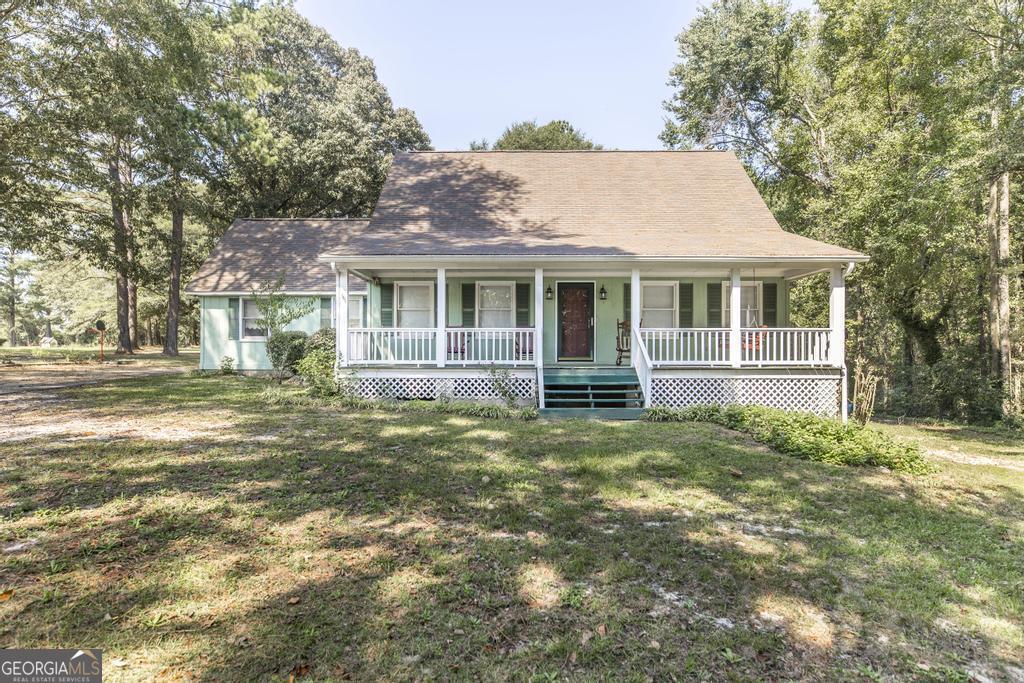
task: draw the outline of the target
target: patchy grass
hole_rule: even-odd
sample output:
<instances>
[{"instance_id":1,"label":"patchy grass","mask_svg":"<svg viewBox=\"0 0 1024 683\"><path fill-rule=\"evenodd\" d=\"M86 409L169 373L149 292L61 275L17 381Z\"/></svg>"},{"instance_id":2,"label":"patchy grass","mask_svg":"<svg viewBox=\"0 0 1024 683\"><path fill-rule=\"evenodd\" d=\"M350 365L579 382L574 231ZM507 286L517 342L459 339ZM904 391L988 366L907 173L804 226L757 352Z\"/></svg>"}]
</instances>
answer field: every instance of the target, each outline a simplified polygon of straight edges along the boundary
<instances>
[{"instance_id":1,"label":"patchy grass","mask_svg":"<svg viewBox=\"0 0 1024 683\"><path fill-rule=\"evenodd\" d=\"M924 477L836 467L780 456L716 425L589 422L520 422L427 413L341 408L314 402L260 401L265 382L246 378L167 376L79 389L30 405L0 406L0 500L3 512L1 588L15 591L0 607L0 646L102 646L109 679L287 680L291 674L318 679L877 679L967 680L968 672L1011 679L1024 651L1024 479L1019 472L936 459L940 471Z\"/></svg>"},{"instance_id":2,"label":"patchy grass","mask_svg":"<svg viewBox=\"0 0 1024 683\"><path fill-rule=\"evenodd\" d=\"M99 363L99 346L66 346L47 348L24 346L12 347L0 345L0 365L16 363L21 365L84 364ZM105 360L109 363L130 364L145 367L153 367L185 365L192 366L198 365L199 352L197 347L186 347L181 349L178 357L162 356L160 347L147 347L130 355L118 355L113 352L113 348L108 345L105 351Z\"/></svg>"}]
</instances>

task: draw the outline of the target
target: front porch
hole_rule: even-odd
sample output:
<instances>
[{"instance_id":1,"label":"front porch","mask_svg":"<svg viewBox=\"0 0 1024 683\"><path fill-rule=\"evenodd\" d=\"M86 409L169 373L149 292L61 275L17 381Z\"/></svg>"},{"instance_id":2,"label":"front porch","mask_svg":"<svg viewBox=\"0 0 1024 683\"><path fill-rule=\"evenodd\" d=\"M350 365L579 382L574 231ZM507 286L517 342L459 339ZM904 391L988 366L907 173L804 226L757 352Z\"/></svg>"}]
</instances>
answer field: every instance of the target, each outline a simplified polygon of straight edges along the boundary
<instances>
[{"instance_id":1,"label":"front porch","mask_svg":"<svg viewBox=\"0 0 1024 683\"><path fill-rule=\"evenodd\" d=\"M337 311L349 311L348 273L368 281L361 319L337 314L338 371L354 383L357 392L367 397L496 399L504 392L494 387L496 367L521 401L546 409L581 409L568 398L588 396L590 410L607 405L617 409L721 403L752 403L845 417L844 323L844 264L813 265L785 263L704 264L672 268L662 264L624 270L617 263L529 268L475 264L399 268L393 256L391 262L335 263ZM789 282L823 270L830 272L829 327L803 328L790 325ZM552 371L571 369L606 375L624 371L631 374L621 393L603 393L591 383L576 391L560 382L558 394L548 388Z\"/></svg>"}]
</instances>

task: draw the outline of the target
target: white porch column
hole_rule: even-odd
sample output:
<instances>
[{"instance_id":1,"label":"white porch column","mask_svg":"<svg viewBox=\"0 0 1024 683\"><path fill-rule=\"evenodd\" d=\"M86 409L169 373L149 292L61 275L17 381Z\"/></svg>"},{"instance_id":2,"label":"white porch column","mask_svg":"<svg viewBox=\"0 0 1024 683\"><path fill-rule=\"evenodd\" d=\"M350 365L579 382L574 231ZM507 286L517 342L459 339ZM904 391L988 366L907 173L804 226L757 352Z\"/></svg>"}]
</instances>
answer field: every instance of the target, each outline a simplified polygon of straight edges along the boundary
<instances>
[{"instance_id":1,"label":"white porch column","mask_svg":"<svg viewBox=\"0 0 1024 683\"><path fill-rule=\"evenodd\" d=\"M831 337L830 344L830 363L836 367L843 367L845 363L845 291L844 270L841 266L830 270L831 288L829 304Z\"/></svg>"},{"instance_id":2,"label":"white porch column","mask_svg":"<svg viewBox=\"0 0 1024 683\"><path fill-rule=\"evenodd\" d=\"M436 293L436 363L437 367L445 367L447 348L446 332L447 322L447 305L446 268L437 268Z\"/></svg>"},{"instance_id":3,"label":"white porch column","mask_svg":"<svg viewBox=\"0 0 1024 683\"><path fill-rule=\"evenodd\" d=\"M347 268L336 268L335 324L336 328L336 368L347 367L349 363L348 308L348 289L349 285Z\"/></svg>"},{"instance_id":4,"label":"white porch column","mask_svg":"<svg viewBox=\"0 0 1024 683\"><path fill-rule=\"evenodd\" d=\"M843 266L830 269L831 290L829 302L830 324L830 364L841 369L842 375L840 398L840 414L844 423L848 420L847 383L845 361L845 274Z\"/></svg>"},{"instance_id":5,"label":"white porch column","mask_svg":"<svg viewBox=\"0 0 1024 683\"><path fill-rule=\"evenodd\" d=\"M535 365L537 369L538 403L538 408L543 409L545 405L544 394L543 362L544 352L544 281L542 268L535 268L534 287L534 327L535 331L534 348Z\"/></svg>"},{"instance_id":6,"label":"white porch column","mask_svg":"<svg viewBox=\"0 0 1024 683\"><path fill-rule=\"evenodd\" d=\"M729 321L730 325L729 346L730 359L732 367L740 367L742 347L741 342L741 322L742 316L741 305L741 271L735 268L730 270L730 284L729 295L730 317Z\"/></svg>"}]
</instances>

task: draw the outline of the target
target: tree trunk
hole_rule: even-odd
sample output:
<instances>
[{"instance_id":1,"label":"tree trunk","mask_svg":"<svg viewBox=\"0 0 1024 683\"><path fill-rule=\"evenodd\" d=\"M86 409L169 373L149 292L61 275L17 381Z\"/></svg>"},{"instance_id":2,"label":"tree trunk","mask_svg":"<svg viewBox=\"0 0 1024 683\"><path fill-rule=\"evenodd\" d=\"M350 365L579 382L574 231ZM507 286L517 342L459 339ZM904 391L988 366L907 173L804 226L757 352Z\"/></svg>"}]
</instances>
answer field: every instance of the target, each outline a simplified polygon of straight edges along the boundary
<instances>
[{"instance_id":1,"label":"tree trunk","mask_svg":"<svg viewBox=\"0 0 1024 683\"><path fill-rule=\"evenodd\" d=\"M1002 390L1004 413L1011 411L1009 390L1012 386L1012 360L1010 320L1010 295L1009 174L1005 172L990 180L987 222L989 243L989 319L990 367Z\"/></svg>"},{"instance_id":2,"label":"tree trunk","mask_svg":"<svg viewBox=\"0 0 1024 683\"><path fill-rule=\"evenodd\" d=\"M110 195L114 232L114 247L115 257L117 313L117 340L116 353L125 353L130 354L134 353L129 327L129 283L126 220L120 196L121 178L119 158L120 154L119 141L115 138L113 142L113 157L108 164L108 172L112 185Z\"/></svg>"},{"instance_id":3,"label":"tree trunk","mask_svg":"<svg viewBox=\"0 0 1024 683\"><path fill-rule=\"evenodd\" d=\"M172 210L172 225L170 247L170 258L166 332L163 350L163 355L178 356L178 329L180 313L180 285L183 244L183 208L177 200Z\"/></svg>"},{"instance_id":4,"label":"tree trunk","mask_svg":"<svg viewBox=\"0 0 1024 683\"><path fill-rule=\"evenodd\" d=\"M131 342L131 346L133 350L140 350L141 346L139 342L138 310L137 303L138 296L137 289L137 284L134 280L130 279L128 283L128 319L129 335Z\"/></svg>"},{"instance_id":5,"label":"tree trunk","mask_svg":"<svg viewBox=\"0 0 1024 683\"><path fill-rule=\"evenodd\" d=\"M14 253L12 248L8 272L8 277L9 299L7 303L6 311L9 345L13 347L18 345L16 326L16 309L17 301L15 288L16 284L14 262Z\"/></svg>"}]
</instances>

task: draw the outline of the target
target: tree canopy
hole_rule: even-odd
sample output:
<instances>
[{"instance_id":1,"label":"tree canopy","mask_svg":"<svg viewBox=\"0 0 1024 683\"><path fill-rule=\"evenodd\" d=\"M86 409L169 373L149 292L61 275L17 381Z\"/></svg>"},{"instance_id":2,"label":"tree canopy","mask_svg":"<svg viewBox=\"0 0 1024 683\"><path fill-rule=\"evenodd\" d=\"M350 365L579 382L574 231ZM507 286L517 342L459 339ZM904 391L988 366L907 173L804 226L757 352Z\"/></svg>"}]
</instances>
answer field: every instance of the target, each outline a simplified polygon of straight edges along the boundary
<instances>
[{"instance_id":1,"label":"tree canopy","mask_svg":"<svg viewBox=\"0 0 1024 683\"><path fill-rule=\"evenodd\" d=\"M679 61L670 72L674 95L665 105L670 117L661 137L669 148L708 147L734 149L748 166L777 217L785 228L863 251L873 258L851 277L850 308L855 317L851 345L857 364L883 377L889 391L882 395L893 409L958 416L1006 412L1020 372L1014 373L1008 346L1021 350L1020 244L1009 254L1009 175L1021 169L1022 147L1020 95L1022 17L1020 4L886 0L866 4L847 0L823 0L819 12L791 11L785 3L768 0L720 0L702 10L678 38ZM1012 324L1007 291L1014 282L1016 319Z\"/></svg>"},{"instance_id":2,"label":"tree canopy","mask_svg":"<svg viewBox=\"0 0 1024 683\"><path fill-rule=\"evenodd\" d=\"M518 122L510 125L492 145L485 140L471 143L471 149L503 151L522 150L583 150L602 149L601 145L596 145L581 131L573 127L569 122L562 120L554 120L539 127L535 120Z\"/></svg>"},{"instance_id":3,"label":"tree canopy","mask_svg":"<svg viewBox=\"0 0 1024 683\"><path fill-rule=\"evenodd\" d=\"M11 3L0 10L0 212L0 247L14 253L28 249L49 260L82 260L115 275L118 351L130 353L139 343L140 298L159 296L166 300L165 351L176 354L181 284L235 216L366 216L373 207L395 151L429 148L429 140L412 111L395 107L367 57L342 46L287 4L247 2L206 3L183 0L51 0ZM12 289L14 306L24 305L25 287Z\"/></svg>"}]
</instances>

